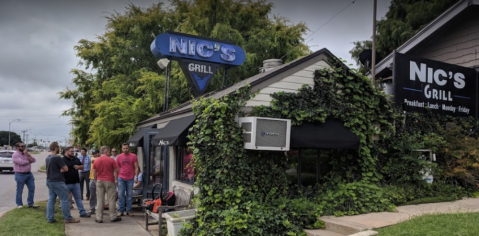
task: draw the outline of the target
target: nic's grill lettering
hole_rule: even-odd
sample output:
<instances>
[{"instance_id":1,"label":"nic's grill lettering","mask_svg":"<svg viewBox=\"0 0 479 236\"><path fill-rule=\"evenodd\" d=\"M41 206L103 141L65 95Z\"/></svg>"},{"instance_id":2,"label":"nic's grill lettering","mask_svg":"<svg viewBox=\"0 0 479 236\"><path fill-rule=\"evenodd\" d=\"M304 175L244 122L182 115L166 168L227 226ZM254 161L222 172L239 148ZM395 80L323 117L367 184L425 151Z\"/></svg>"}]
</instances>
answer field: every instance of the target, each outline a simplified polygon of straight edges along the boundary
<instances>
[{"instance_id":1,"label":"nic's grill lettering","mask_svg":"<svg viewBox=\"0 0 479 236\"><path fill-rule=\"evenodd\" d=\"M197 72L202 73L209 74L213 75L214 73L211 66L195 64L196 63L190 63L188 66L188 70L191 72Z\"/></svg>"}]
</instances>

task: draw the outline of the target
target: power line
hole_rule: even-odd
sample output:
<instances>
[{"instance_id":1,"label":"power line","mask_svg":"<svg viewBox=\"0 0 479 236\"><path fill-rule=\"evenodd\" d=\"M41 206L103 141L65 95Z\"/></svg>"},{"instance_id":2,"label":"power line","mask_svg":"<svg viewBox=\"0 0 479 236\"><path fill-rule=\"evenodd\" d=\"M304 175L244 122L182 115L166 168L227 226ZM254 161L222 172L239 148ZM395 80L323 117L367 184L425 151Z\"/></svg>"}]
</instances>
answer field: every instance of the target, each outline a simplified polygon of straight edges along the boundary
<instances>
[{"instance_id":1,"label":"power line","mask_svg":"<svg viewBox=\"0 0 479 236\"><path fill-rule=\"evenodd\" d=\"M308 39L309 38L313 35L328 23L333 19L339 14L351 5L355 3L356 0L353 0L353 1L337 13L335 15L322 25L310 35L306 38L304 40Z\"/></svg>"},{"instance_id":2,"label":"power line","mask_svg":"<svg viewBox=\"0 0 479 236\"><path fill-rule=\"evenodd\" d=\"M333 19L343 11L351 5L355 3L356 0L353 0L353 1L337 13L331 18L322 25L306 38L303 40L306 41L308 39L322 28ZM290 53L290 52L286 54L282 57L279 59L282 59Z\"/></svg>"}]
</instances>

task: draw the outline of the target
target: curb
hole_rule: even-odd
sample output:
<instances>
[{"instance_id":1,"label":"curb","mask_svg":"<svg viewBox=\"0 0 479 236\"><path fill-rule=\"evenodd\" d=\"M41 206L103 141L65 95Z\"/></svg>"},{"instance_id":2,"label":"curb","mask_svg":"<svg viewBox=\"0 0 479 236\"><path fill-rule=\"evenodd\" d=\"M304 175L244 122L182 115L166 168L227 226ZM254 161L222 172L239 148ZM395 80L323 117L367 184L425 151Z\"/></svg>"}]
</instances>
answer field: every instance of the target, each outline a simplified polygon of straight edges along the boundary
<instances>
[{"instance_id":1,"label":"curb","mask_svg":"<svg viewBox=\"0 0 479 236\"><path fill-rule=\"evenodd\" d=\"M368 236L377 235L378 233L377 231L369 230L365 230L367 231L358 232L360 233L351 234L348 236Z\"/></svg>"},{"instance_id":2,"label":"curb","mask_svg":"<svg viewBox=\"0 0 479 236\"><path fill-rule=\"evenodd\" d=\"M2 212L0 212L0 219L7 213L18 208L14 207L12 209ZM41 200L36 202L47 201L48 201L48 199L46 200Z\"/></svg>"},{"instance_id":3,"label":"curb","mask_svg":"<svg viewBox=\"0 0 479 236\"><path fill-rule=\"evenodd\" d=\"M7 213L12 210L16 208L14 208L9 210L8 210L0 213L0 219Z\"/></svg>"}]
</instances>

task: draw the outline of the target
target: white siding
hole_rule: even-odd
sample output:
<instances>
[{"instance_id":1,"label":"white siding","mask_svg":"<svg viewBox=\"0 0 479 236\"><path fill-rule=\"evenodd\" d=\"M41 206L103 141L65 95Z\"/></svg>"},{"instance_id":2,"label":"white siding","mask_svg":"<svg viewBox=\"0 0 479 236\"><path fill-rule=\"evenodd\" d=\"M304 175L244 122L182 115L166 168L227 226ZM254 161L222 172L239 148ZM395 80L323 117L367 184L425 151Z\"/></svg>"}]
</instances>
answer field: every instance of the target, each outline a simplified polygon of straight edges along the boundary
<instances>
[{"instance_id":1,"label":"white siding","mask_svg":"<svg viewBox=\"0 0 479 236\"><path fill-rule=\"evenodd\" d=\"M447 32L433 40L429 45L423 48L417 53L414 55L421 57L466 67L473 67L479 64L479 56L475 53L479 54L479 14L472 14L464 19L458 24L449 29Z\"/></svg>"},{"instance_id":2,"label":"white siding","mask_svg":"<svg viewBox=\"0 0 479 236\"><path fill-rule=\"evenodd\" d=\"M304 84L308 85L312 87L314 84L314 71L330 67L325 61L321 60L312 65L305 68L304 69L286 77L260 90L256 97L248 101L246 105L248 107L252 107L262 105L269 106L272 99L271 100L270 94L283 91L288 92L296 93Z\"/></svg>"}]
</instances>

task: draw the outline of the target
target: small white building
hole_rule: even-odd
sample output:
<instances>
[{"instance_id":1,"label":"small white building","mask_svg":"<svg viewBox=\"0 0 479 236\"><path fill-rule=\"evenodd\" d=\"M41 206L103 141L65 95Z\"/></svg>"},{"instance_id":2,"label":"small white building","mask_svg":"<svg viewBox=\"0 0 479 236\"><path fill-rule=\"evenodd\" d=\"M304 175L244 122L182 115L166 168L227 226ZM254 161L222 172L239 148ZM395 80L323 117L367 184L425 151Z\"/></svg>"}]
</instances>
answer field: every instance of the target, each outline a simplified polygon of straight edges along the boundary
<instances>
[{"instance_id":1,"label":"small white building","mask_svg":"<svg viewBox=\"0 0 479 236\"><path fill-rule=\"evenodd\" d=\"M195 117L192 111L192 102L187 102L177 107L151 117L137 124L138 131L128 141L131 147L137 147L139 160L144 174L146 197L154 184L159 183L163 185L163 191L170 190L175 186L180 186L184 188L191 188L194 178L193 169L187 165L192 155L187 148L187 136L189 127L193 124ZM314 86L314 71L326 68L331 68L331 59L339 60L327 49L323 49L286 64L282 64L280 60L266 60L263 67L258 74L223 89L212 92L202 96L207 97L220 98L235 91L240 88L249 84L253 93L260 91L253 99L249 100L243 110L247 113L251 111L253 107L261 105L269 106L272 99L270 94L282 91L296 93L303 85ZM341 128L353 136L352 146L359 146L359 141L356 136L339 124ZM335 123L334 128L339 126Z\"/></svg>"}]
</instances>

